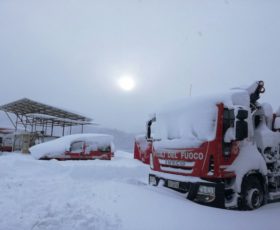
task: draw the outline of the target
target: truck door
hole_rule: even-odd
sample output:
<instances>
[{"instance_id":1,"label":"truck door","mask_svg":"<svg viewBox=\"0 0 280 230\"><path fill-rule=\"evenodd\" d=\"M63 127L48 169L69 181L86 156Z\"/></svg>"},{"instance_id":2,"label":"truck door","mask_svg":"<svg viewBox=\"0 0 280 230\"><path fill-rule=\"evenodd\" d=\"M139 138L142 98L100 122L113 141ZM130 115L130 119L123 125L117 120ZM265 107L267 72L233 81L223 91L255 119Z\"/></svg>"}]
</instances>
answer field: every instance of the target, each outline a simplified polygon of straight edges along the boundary
<instances>
[{"instance_id":1,"label":"truck door","mask_svg":"<svg viewBox=\"0 0 280 230\"><path fill-rule=\"evenodd\" d=\"M223 157L227 160L230 156L232 144L232 141L227 139L231 139L230 136L229 131L233 131L235 118L234 111L233 109L224 108L223 119L223 141L222 141ZM228 135L228 138L227 137Z\"/></svg>"}]
</instances>

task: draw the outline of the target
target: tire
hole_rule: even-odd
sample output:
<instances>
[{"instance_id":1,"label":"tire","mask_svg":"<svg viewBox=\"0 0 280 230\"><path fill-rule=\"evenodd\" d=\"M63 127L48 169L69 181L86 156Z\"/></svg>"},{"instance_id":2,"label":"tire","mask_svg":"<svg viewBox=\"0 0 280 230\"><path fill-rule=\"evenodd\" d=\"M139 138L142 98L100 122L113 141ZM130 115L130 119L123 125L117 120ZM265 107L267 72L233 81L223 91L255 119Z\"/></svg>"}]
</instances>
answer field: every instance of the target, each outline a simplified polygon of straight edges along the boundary
<instances>
[{"instance_id":1,"label":"tire","mask_svg":"<svg viewBox=\"0 0 280 230\"><path fill-rule=\"evenodd\" d=\"M257 176L251 175L252 176L245 177L242 184L241 197L241 202L240 206L239 206L241 210L253 210L258 208L262 206L264 202L264 190L262 185Z\"/></svg>"}]
</instances>

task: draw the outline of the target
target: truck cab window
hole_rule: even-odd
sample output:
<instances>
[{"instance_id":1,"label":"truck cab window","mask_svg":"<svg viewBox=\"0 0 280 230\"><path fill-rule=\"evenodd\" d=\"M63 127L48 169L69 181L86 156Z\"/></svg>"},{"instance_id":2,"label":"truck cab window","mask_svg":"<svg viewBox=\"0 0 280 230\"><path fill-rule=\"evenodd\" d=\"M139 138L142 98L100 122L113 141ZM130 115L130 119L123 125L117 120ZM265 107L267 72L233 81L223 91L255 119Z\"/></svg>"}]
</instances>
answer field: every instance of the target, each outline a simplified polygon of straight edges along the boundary
<instances>
[{"instance_id":1,"label":"truck cab window","mask_svg":"<svg viewBox=\"0 0 280 230\"><path fill-rule=\"evenodd\" d=\"M226 108L224 109L223 118L223 138L225 134L225 132L226 132L228 128L233 127L234 127L234 122L235 118L234 111L235 110Z\"/></svg>"},{"instance_id":2,"label":"truck cab window","mask_svg":"<svg viewBox=\"0 0 280 230\"><path fill-rule=\"evenodd\" d=\"M225 140L225 135L228 129L232 127L234 127L234 123L235 119L234 111L233 109L229 110L228 108L224 108L223 121L223 140ZM230 143L223 141L222 143L222 147L224 156L229 156L231 147L231 143Z\"/></svg>"}]
</instances>

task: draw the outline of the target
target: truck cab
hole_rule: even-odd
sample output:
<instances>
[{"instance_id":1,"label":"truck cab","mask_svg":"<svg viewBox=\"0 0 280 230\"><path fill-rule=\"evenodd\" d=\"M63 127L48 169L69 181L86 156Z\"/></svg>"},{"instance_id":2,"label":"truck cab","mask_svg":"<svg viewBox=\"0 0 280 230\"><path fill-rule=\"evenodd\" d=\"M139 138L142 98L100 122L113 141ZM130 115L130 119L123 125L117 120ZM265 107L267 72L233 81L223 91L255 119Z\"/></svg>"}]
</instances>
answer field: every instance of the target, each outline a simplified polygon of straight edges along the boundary
<instances>
[{"instance_id":1,"label":"truck cab","mask_svg":"<svg viewBox=\"0 0 280 230\"><path fill-rule=\"evenodd\" d=\"M276 117L268 110L267 105L261 105L257 103L259 94L263 91L263 82L257 82L253 91L245 90L233 90L229 94L192 100L188 98L172 104L168 109L164 109L157 113L152 150L150 157L150 163L151 171L149 177L149 183L155 186L159 184L186 194L187 198L196 202L208 205L229 208L254 209L259 207L266 202L277 198L280 191L278 171L279 147L280 141L279 132L275 131Z\"/></svg>"},{"instance_id":2,"label":"truck cab","mask_svg":"<svg viewBox=\"0 0 280 230\"><path fill-rule=\"evenodd\" d=\"M145 135L139 135L135 137L134 150L134 159L140 160L141 161L145 164L150 164L150 155L152 151L152 143L150 140L149 141Z\"/></svg>"},{"instance_id":3,"label":"truck cab","mask_svg":"<svg viewBox=\"0 0 280 230\"><path fill-rule=\"evenodd\" d=\"M146 124L146 128L147 130L146 135L138 135L135 137L134 150L134 159L140 160L141 161L145 164L150 164L150 155L152 152L152 143L153 139L151 138L152 134L151 131L152 125L156 120L155 115L153 115L152 118L149 119Z\"/></svg>"}]
</instances>

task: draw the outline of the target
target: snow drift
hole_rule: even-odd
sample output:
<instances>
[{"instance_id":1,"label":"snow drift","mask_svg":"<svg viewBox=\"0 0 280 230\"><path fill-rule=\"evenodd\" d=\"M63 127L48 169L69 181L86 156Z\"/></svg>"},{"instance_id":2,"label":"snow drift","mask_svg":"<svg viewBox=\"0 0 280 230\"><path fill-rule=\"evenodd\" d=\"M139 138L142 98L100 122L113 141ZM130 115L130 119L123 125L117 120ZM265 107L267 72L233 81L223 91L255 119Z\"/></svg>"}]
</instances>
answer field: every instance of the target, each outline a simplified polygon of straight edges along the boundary
<instances>
[{"instance_id":1,"label":"snow drift","mask_svg":"<svg viewBox=\"0 0 280 230\"><path fill-rule=\"evenodd\" d=\"M54 230L58 229L63 230L152 230L188 229L196 230L207 229L225 229L230 230L243 229L264 230L262 229L279 230L279 221L280 203L269 204L255 211L249 212L232 211L212 208L200 205L187 200L184 195L162 187L147 186L149 166L131 158L133 154L116 151L113 161L39 161L28 155L17 154L13 153L0 155L0 189L1 193L0 200L1 207L0 212L0 229L11 230Z\"/></svg>"}]
</instances>

